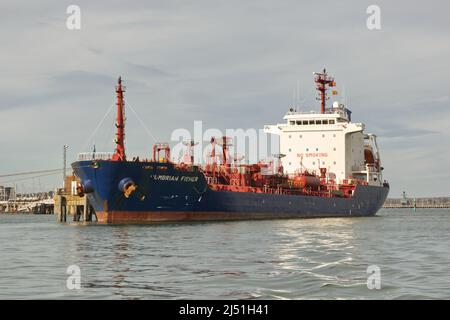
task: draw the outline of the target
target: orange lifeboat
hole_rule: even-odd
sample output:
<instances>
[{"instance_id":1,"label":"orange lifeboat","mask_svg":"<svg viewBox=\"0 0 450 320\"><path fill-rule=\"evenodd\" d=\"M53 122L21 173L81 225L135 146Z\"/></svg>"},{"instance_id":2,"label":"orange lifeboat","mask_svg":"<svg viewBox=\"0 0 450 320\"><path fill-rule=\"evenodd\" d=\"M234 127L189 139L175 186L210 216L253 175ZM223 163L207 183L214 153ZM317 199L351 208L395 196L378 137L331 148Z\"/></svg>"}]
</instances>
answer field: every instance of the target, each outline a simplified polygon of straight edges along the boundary
<instances>
[{"instance_id":1,"label":"orange lifeboat","mask_svg":"<svg viewBox=\"0 0 450 320\"><path fill-rule=\"evenodd\" d=\"M375 159L375 157L372 148L368 147L367 146L364 150L364 156L365 164L371 166L376 167L374 168L379 169L379 161Z\"/></svg>"},{"instance_id":2,"label":"orange lifeboat","mask_svg":"<svg viewBox=\"0 0 450 320\"><path fill-rule=\"evenodd\" d=\"M371 148L365 148L364 151L365 164L374 165L375 163L375 158L373 152Z\"/></svg>"}]
</instances>

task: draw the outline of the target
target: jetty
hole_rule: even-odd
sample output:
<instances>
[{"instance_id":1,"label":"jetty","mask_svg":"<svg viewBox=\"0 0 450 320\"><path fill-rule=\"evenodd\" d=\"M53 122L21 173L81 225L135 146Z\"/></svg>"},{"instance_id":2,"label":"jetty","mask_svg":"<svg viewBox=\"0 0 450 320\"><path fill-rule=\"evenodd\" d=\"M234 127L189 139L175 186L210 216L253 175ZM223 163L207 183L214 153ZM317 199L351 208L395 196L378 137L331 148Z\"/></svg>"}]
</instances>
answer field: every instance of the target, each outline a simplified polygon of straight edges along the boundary
<instances>
[{"instance_id":1,"label":"jetty","mask_svg":"<svg viewBox=\"0 0 450 320\"><path fill-rule=\"evenodd\" d=\"M68 219L74 221L82 221L87 222L96 221L96 215L94 210L86 196L80 197L77 193L77 184L79 183L79 179L73 175L65 176L64 183L64 187L57 189L56 193L54 196L54 212L58 221L62 222L66 222Z\"/></svg>"},{"instance_id":2,"label":"jetty","mask_svg":"<svg viewBox=\"0 0 450 320\"><path fill-rule=\"evenodd\" d=\"M53 196L53 192L45 192L25 194L16 194L14 187L6 187L0 186L0 213L20 213L43 214L53 214L54 204Z\"/></svg>"},{"instance_id":3,"label":"jetty","mask_svg":"<svg viewBox=\"0 0 450 320\"><path fill-rule=\"evenodd\" d=\"M424 197L420 198L393 198L387 199L382 208L442 208L450 208L450 197Z\"/></svg>"}]
</instances>

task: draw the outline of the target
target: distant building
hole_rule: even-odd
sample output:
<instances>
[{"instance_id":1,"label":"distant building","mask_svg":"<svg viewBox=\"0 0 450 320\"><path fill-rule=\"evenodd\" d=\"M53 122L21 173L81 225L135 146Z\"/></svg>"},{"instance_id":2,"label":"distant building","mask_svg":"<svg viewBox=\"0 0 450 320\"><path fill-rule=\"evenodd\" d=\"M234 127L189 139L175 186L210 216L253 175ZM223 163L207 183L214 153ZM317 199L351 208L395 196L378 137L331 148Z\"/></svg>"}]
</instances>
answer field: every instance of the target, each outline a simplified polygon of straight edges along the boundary
<instances>
[{"instance_id":1,"label":"distant building","mask_svg":"<svg viewBox=\"0 0 450 320\"><path fill-rule=\"evenodd\" d=\"M12 187L0 186L0 201L4 201L15 200L16 198L16 191L14 187Z\"/></svg>"}]
</instances>

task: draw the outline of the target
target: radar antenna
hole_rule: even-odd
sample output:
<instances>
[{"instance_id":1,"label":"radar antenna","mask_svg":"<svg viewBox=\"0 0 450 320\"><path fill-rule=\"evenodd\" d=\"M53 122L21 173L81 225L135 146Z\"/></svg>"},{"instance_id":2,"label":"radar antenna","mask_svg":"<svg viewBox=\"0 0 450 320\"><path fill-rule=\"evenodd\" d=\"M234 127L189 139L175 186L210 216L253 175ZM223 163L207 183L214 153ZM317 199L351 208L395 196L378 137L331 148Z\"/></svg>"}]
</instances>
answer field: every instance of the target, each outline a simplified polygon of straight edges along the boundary
<instances>
[{"instance_id":1,"label":"radar antenna","mask_svg":"<svg viewBox=\"0 0 450 320\"><path fill-rule=\"evenodd\" d=\"M322 73L314 73L315 77L316 88L319 92L320 97L316 98L316 99L321 101L321 113L324 114L325 112L326 100L330 99L326 96L326 92L328 88L329 87L334 87L337 85L336 84L333 77L329 77L327 73L325 68L324 68Z\"/></svg>"}]
</instances>

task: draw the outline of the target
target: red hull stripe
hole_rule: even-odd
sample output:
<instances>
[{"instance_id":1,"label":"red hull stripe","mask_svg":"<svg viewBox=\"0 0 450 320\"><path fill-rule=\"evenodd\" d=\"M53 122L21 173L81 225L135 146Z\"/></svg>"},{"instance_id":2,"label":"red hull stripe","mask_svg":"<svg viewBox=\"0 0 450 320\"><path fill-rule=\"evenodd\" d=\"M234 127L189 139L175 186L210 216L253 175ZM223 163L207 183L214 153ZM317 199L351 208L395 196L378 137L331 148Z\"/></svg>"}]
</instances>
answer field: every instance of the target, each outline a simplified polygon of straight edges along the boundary
<instances>
[{"instance_id":1,"label":"red hull stripe","mask_svg":"<svg viewBox=\"0 0 450 320\"><path fill-rule=\"evenodd\" d=\"M171 222L205 221L245 220L266 219L297 218L309 218L318 217L317 215L313 216L306 215L283 214L275 215L271 213L264 214L260 213L223 212L193 212L173 211L169 212L157 211L146 212L132 211L118 211L106 212L102 211L96 213L99 223L148 223ZM324 215L322 217L333 217L333 215ZM345 215L334 215L338 217L345 217Z\"/></svg>"}]
</instances>

